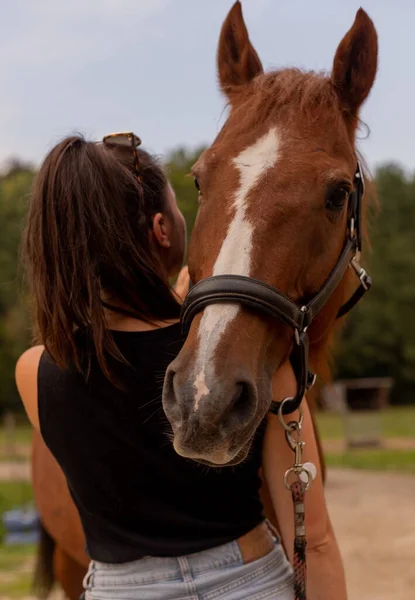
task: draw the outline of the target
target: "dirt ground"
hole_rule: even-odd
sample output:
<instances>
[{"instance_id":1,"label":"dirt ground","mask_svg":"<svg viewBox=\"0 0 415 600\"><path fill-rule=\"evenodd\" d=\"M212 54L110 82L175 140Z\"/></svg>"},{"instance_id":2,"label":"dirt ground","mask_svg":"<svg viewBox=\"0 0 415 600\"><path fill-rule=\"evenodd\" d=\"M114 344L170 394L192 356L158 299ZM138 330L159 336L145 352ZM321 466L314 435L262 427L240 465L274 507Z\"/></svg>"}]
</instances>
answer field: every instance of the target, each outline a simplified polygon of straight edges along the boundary
<instances>
[{"instance_id":1,"label":"dirt ground","mask_svg":"<svg viewBox=\"0 0 415 600\"><path fill-rule=\"evenodd\" d=\"M349 600L407 600L414 595L415 585L415 477L390 473L375 473L364 471L330 469L328 473L326 493L330 514L339 543L345 567L349 596Z\"/></svg>"},{"instance_id":2,"label":"dirt ground","mask_svg":"<svg viewBox=\"0 0 415 600\"><path fill-rule=\"evenodd\" d=\"M331 517L339 543L345 567L349 595L348 600L407 600L414 595L415 583L415 477L390 473L375 473L365 471L330 469L328 475L326 494ZM60 600L61 596L57 594L53 600ZM10 600L6 597L0 597L0 600Z\"/></svg>"},{"instance_id":3,"label":"dirt ground","mask_svg":"<svg viewBox=\"0 0 415 600\"><path fill-rule=\"evenodd\" d=\"M30 464L25 461L20 462L14 461L0 461L0 481L9 481L30 480Z\"/></svg>"}]
</instances>

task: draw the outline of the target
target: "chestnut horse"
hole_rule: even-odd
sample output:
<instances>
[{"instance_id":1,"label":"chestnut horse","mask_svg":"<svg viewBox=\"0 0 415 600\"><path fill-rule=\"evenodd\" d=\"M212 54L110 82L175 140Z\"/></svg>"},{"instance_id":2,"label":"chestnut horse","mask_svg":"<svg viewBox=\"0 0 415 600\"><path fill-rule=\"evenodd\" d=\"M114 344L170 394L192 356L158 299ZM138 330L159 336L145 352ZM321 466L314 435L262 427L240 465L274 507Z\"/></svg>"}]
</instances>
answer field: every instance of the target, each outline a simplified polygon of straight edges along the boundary
<instances>
[{"instance_id":1,"label":"chestnut horse","mask_svg":"<svg viewBox=\"0 0 415 600\"><path fill-rule=\"evenodd\" d=\"M213 274L225 273L248 275L275 285L293 300L306 299L320 288L337 260L345 236L347 215L343 206L351 189L356 165L354 141L359 109L369 92L375 77L377 58L377 36L371 20L362 9L337 50L331 78L289 69L264 75L258 56L250 43L238 1L223 24L218 51L218 68L221 87L228 98L231 110L228 120L214 143L201 157L193 169L200 192L200 207L189 251L189 264L192 281L196 282ZM289 356L292 343L289 328L237 307L218 304L195 316L184 348L167 373L163 402L174 431L174 446L180 454L211 462L227 462L246 453L247 428L253 430L268 410L270 402L270 377L275 368ZM80 520L68 490L64 476L39 435L35 434L33 441L32 465L34 493L43 524L36 574L39 592L45 597L54 581L59 582L70 600L78 600L88 562ZM346 275L327 305L310 329L310 357L313 368L319 375L328 376L328 349L336 314L346 295L349 281ZM262 495L267 516L276 522L265 488ZM314 396L308 395L307 400L314 412ZM243 398L239 396L239 381L249 382L242 386ZM220 427L211 427L226 414Z\"/></svg>"},{"instance_id":2,"label":"chestnut horse","mask_svg":"<svg viewBox=\"0 0 415 600\"><path fill-rule=\"evenodd\" d=\"M217 57L220 88L228 99L230 110L227 120L212 145L199 158L192 170L199 196L199 208L190 243L188 261L191 280L195 286L186 298L182 316L184 325L190 325L185 344L166 372L162 404L174 432L173 443L177 454L210 465L233 465L245 459L255 432L272 405L272 374L288 358L299 367L296 374L299 390L305 389L307 342L312 369L318 374L326 363L327 349L337 316L350 308L357 296L352 291L356 275L367 277L357 262L361 244L361 206L364 193L363 179L355 145L360 108L373 86L377 69L377 33L371 20L362 8L357 12L354 23L337 48L330 76L286 68L265 74L260 60L250 41L239 2L235 3L222 26ZM362 281L360 288L368 287L368 281Z\"/></svg>"},{"instance_id":3,"label":"chestnut horse","mask_svg":"<svg viewBox=\"0 0 415 600\"><path fill-rule=\"evenodd\" d=\"M41 598L47 598L55 582L59 584L69 600L78 600L83 590L82 585L83 578L86 573L89 561L84 549L85 540L79 516L68 489L64 474L43 441L40 433L34 432L32 443L32 482L35 500L41 521L41 531L34 577L34 592Z\"/></svg>"}]
</instances>

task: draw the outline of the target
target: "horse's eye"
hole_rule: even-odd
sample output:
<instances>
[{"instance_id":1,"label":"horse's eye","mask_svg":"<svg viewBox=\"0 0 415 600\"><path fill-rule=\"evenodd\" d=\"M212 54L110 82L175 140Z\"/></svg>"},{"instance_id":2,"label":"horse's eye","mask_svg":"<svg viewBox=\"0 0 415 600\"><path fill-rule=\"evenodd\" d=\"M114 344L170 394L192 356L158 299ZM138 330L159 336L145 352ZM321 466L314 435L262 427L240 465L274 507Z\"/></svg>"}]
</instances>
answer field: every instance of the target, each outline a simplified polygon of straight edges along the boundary
<instances>
[{"instance_id":1,"label":"horse's eye","mask_svg":"<svg viewBox=\"0 0 415 600\"><path fill-rule=\"evenodd\" d=\"M326 207L331 210L341 210L344 206L349 197L350 191L349 189L343 186L340 186L333 190L330 194L326 204Z\"/></svg>"}]
</instances>

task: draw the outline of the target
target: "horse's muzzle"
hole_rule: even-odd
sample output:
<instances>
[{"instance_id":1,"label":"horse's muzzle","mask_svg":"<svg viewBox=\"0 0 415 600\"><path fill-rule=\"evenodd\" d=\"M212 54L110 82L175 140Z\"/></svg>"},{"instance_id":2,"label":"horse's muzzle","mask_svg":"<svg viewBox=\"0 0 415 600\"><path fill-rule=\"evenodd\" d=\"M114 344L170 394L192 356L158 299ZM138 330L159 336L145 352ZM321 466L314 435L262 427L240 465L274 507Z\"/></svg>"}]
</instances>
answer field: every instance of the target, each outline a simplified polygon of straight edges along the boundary
<instances>
[{"instance_id":1,"label":"horse's muzzle","mask_svg":"<svg viewBox=\"0 0 415 600\"><path fill-rule=\"evenodd\" d=\"M163 393L163 408L174 432L174 447L179 454L205 463L222 465L232 463L241 453L257 424L256 419L258 403L256 386L248 377L229 378L222 380L204 380L202 388L198 388L194 381L182 381L173 364L167 369Z\"/></svg>"}]
</instances>

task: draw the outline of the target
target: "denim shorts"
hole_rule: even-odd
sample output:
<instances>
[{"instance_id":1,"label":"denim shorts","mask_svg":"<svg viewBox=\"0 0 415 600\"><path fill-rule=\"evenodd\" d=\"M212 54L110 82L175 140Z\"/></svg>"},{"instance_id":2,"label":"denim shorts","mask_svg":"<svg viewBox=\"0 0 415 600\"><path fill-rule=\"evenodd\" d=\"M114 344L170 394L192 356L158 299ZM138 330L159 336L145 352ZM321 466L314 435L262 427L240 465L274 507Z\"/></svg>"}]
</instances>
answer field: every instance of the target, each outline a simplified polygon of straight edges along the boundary
<instances>
[{"instance_id":1,"label":"denim shorts","mask_svg":"<svg viewBox=\"0 0 415 600\"><path fill-rule=\"evenodd\" d=\"M209 550L175 558L146 557L136 561L122 564L109 564L92 561L84 580L85 600L294 600L292 569L278 540L274 537L274 548L262 558L244 564L237 540Z\"/></svg>"}]
</instances>

